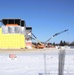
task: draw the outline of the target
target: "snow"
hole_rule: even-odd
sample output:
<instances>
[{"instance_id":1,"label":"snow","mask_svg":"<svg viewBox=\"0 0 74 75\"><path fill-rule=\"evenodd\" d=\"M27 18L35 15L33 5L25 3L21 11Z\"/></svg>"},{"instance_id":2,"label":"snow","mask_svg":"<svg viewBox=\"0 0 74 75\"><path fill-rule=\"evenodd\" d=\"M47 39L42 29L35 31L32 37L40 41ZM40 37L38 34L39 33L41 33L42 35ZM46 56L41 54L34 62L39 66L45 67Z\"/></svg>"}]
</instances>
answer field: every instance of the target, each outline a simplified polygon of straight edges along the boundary
<instances>
[{"instance_id":1,"label":"snow","mask_svg":"<svg viewBox=\"0 0 74 75\"><path fill-rule=\"evenodd\" d=\"M1 51L0 56L0 75L45 75L46 72L46 75L58 75L58 68L59 62L58 64L59 60L59 51L57 50L51 50L49 51L44 51L40 52L42 51L38 52L5 52L7 53L3 52L3 54ZM66 50L65 62L64 71L64 75L74 75L74 50ZM11 59L9 56L11 54L16 54L16 58Z\"/></svg>"}]
</instances>

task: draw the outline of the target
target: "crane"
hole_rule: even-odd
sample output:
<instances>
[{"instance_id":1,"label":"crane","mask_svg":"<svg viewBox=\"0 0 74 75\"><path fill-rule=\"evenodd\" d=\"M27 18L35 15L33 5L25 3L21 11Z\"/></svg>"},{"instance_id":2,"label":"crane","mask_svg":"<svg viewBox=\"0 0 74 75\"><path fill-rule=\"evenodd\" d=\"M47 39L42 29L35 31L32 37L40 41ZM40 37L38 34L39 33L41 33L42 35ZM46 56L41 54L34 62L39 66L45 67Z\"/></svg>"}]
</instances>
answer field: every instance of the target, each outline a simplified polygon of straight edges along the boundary
<instances>
[{"instance_id":1,"label":"crane","mask_svg":"<svg viewBox=\"0 0 74 75\"><path fill-rule=\"evenodd\" d=\"M37 41L38 41L39 45L36 46L36 48L40 48L43 49L46 46L37 39L37 37L31 31L28 33L28 35L31 34L32 36L29 37ZM47 41L45 41L45 44L49 41L54 37L61 34L61 33L63 33L69 30L67 29L62 31L61 32L57 33L52 36ZM32 37L32 36L34 36ZM34 38L33 38L34 37Z\"/></svg>"},{"instance_id":2,"label":"crane","mask_svg":"<svg viewBox=\"0 0 74 75\"><path fill-rule=\"evenodd\" d=\"M35 47L41 49L45 48L44 47L44 44L42 43L40 43L42 42L38 40L36 36L32 33L31 33L34 38L31 39L33 39L39 42L38 43Z\"/></svg>"},{"instance_id":3,"label":"crane","mask_svg":"<svg viewBox=\"0 0 74 75\"><path fill-rule=\"evenodd\" d=\"M41 41L39 41L35 35L31 31L27 35L29 35L30 37L29 38L33 39L33 40L36 40L39 43L35 45L35 48L40 48L40 49L44 48L44 44L43 43L41 43ZM33 35L31 36L31 35ZM33 36L33 37L32 37ZM34 45L33 46L34 46Z\"/></svg>"},{"instance_id":4,"label":"crane","mask_svg":"<svg viewBox=\"0 0 74 75\"><path fill-rule=\"evenodd\" d=\"M65 30L64 30L60 32L53 35L46 41L44 42L46 43L52 39L52 38L65 32L69 30L67 29Z\"/></svg>"}]
</instances>

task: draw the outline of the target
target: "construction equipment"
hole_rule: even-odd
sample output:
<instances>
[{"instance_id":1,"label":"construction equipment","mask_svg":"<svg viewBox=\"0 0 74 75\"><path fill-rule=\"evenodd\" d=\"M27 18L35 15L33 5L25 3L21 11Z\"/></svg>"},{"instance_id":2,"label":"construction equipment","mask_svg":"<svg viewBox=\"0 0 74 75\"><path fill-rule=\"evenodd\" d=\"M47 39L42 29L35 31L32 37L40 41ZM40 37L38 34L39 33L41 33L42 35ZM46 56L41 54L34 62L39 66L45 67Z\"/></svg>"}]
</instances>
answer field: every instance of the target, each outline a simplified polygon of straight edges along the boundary
<instances>
[{"instance_id":1,"label":"construction equipment","mask_svg":"<svg viewBox=\"0 0 74 75\"><path fill-rule=\"evenodd\" d=\"M57 33L52 36L46 41L45 40L45 45L46 47L50 47L50 44L48 44L49 41L56 36L61 34L69 30L67 29L62 31L58 33ZM54 47L53 45L52 47Z\"/></svg>"},{"instance_id":2,"label":"construction equipment","mask_svg":"<svg viewBox=\"0 0 74 75\"><path fill-rule=\"evenodd\" d=\"M40 42L37 38L31 31L27 35L29 35L30 37L29 38L30 38L37 41L38 42L38 44L36 44L35 45L33 44L33 47L38 49L43 49L44 48L44 44ZM32 36L30 36L31 34ZM33 37L32 36L33 36Z\"/></svg>"},{"instance_id":3,"label":"construction equipment","mask_svg":"<svg viewBox=\"0 0 74 75\"><path fill-rule=\"evenodd\" d=\"M66 32L67 31L69 30L67 29L65 30L64 30L60 32L55 34L48 39L45 43L46 43L52 39L54 37L61 34L62 33Z\"/></svg>"},{"instance_id":4,"label":"construction equipment","mask_svg":"<svg viewBox=\"0 0 74 75\"><path fill-rule=\"evenodd\" d=\"M34 38L33 39L35 38L36 41L38 41L38 43L35 47L39 49L43 49L44 48L44 44L39 41L36 36L32 33L31 33Z\"/></svg>"},{"instance_id":5,"label":"construction equipment","mask_svg":"<svg viewBox=\"0 0 74 75\"><path fill-rule=\"evenodd\" d=\"M48 43L48 41L50 41L54 37L61 34L69 30L68 29L61 31L61 32L57 33L52 36L48 40L44 42L45 44L41 43L33 33L29 33L29 34L32 34L33 37L31 37L32 39L36 40L39 43L35 46L36 48L43 49L46 45ZM33 38L34 37L34 38Z\"/></svg>"}]
</instances>

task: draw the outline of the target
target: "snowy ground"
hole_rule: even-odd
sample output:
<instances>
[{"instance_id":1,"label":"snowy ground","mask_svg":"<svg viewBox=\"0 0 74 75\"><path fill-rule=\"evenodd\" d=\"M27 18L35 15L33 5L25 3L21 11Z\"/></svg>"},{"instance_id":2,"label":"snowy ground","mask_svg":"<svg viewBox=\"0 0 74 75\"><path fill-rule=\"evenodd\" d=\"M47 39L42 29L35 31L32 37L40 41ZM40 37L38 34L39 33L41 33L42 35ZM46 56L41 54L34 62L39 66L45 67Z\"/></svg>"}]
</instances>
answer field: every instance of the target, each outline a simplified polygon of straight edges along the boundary
<instances>
[{"instance_id":1,"label":"snowy ground","mask_svg":"<svg viewBox=\"0 0 74 75\"><path fill-rule=\"evenodd\" d=\"M14 51L15 52L10 51L12 52L7 51L9 52L1 52L0 55L0 75L58 75L58 71L59 59L59 50L47 50L45 51L39 51L35 52L37 51L33 52L35 51L31 52L33 51L29 52L23 52L25 51L20 52ZM65 62L64 71L64 75L74 75L74 51L73 49L71 50L66 50ZM16 56L16 58L12 59L9 57L9 54L15 54Z\"/></svg>"}]
</instances>

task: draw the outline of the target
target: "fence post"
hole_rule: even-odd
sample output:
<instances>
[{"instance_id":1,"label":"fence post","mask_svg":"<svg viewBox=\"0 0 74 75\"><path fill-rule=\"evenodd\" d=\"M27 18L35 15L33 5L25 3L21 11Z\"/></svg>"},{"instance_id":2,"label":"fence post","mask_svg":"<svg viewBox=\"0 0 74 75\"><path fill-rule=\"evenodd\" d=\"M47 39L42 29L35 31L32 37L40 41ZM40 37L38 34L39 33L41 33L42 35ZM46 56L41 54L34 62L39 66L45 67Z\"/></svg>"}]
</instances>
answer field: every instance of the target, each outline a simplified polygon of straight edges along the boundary
<instances>
[{"instance_id":1,"label":"fence post","mask_svg":"<svg viewBox=\"0 0 74 75\"><path fill-rule=\"evenodd\" d=\"M65 50L60 50L59 55L59 64L58 71L58 75L64 75L63 70L64 72L64 68L65 56Z\"/></svg>"},{"instance_id":2,"label":"fence post","mask_svg":"<svg viewBox=\"0 0 74 75\"><path fill-rule=\"evenodd\" d=\"M46 73L46 54L44 52L44 69L45 75L46 75L47 71Z\"/></svg>"}]
</instances>

